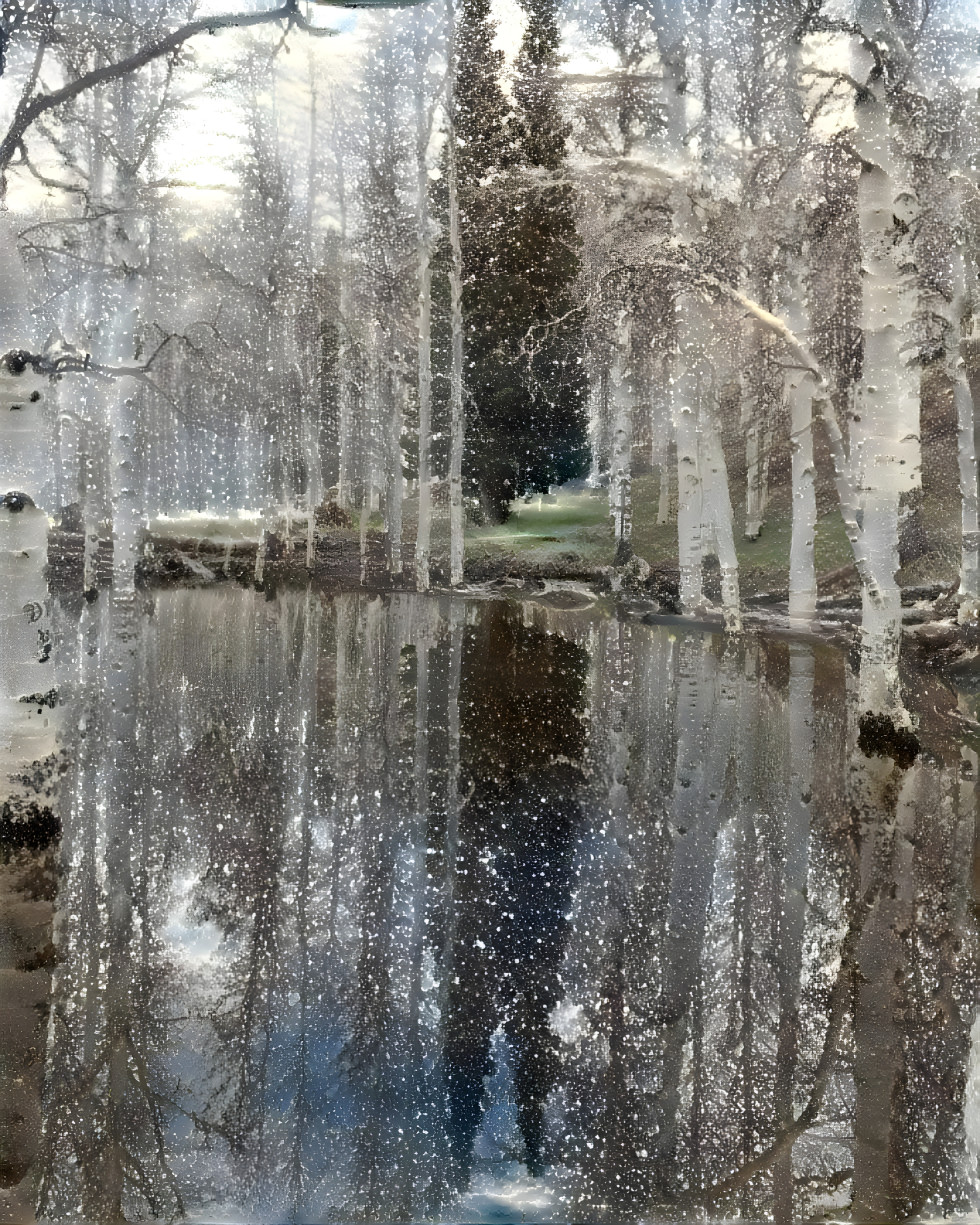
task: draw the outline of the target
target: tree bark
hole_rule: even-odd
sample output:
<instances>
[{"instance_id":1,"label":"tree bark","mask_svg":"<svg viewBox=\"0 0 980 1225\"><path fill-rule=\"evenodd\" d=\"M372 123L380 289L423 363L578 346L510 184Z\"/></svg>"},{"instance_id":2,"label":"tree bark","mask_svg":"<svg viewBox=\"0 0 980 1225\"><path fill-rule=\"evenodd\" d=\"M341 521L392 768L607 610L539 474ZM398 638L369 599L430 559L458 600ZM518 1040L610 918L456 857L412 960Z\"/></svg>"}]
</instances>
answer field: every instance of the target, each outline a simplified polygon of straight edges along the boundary
<instances>
[{"instance_id":1,"label":"tree bark","mask_svg":"<svg viewBox=\"0 0 980 1225\"><path fill-rule=\"evenodd\" d=\"M430 570L432 507L431 420L432 416L432 352L431 335L432 287L428 155L430 125L424 89L425 75L425 59L417 45L415 92L418 291L418 338L417 342L419 431L418 440L418 522L415 552L415 574L417 591L427 591L430 586Z\"/></svg>"},{"instance_id":2,"label":"tree bark","mask_svg":"<svg viewBox=\"0 0 980 1225\"><path fill-rule=\"evenodd\" d=\"M447 123L447 167L450 251L451 335L450 404L450 453L449 476L450 508L450 582L453 587L462 585L464 568L464 512L462 486L462 471L465 430L463 372L462 256L459 195L457 163L458 159L455 114L455 82L458 68L456 46L456 22L454 0L447 0L447 17L449 29Z\"/></svg>"}]
</instances>

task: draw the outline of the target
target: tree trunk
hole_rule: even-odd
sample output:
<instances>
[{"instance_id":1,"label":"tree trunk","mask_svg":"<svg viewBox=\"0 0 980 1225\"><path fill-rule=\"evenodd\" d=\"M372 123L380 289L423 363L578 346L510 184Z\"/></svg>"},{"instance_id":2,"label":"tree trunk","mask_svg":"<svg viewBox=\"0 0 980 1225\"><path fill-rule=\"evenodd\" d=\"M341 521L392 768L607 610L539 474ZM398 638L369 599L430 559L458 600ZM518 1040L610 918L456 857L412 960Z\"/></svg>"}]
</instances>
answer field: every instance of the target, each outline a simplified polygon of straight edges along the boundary
<instances>
[{"instance_id":1,"label":"tree trunk","mask_svg":"<svg viewBox=\"0 0 980 1225\"><path fill-rule=\"evenodd\" d=\"M861 530L864 550L876 590L863 589L861 710L889 710L898 703L898 661L901 632L901 604L897 578L899 513L903 497L920 483L919 406L916 382L903 351L910 331L912 305L903 274L902 257L894 231L894 217L902 212L894 176L885 103L877 91L859 112L858 138L865 163L858 184L858 207L862 244L862 321L865 339L862 381L858 389L850 450L853 485L863 490Z\"/></svg>"},{"instance_id":2,"label":"tree trunk","mask_svg":"<svg viewBox=\"0 0 980 1225\"><path fill-rule=\"evenodd\" d=\"M907 1192L900 1153L895 1150L905 1072L902 1024L905 996L905 944L913 908L912 883L915 794L918 774L924 768L917 762L905 776L889 759L864 759L855 748L863 794L856 796L868 832L862 848L861 892L875 898L858 949L857 961L860 974L854 1017L855 1138L852 1214L856 1221L889 1221L903 1219Z\"/></svg>"},{"instance_id":3,"label":"tree trunk","mask_svg":"<svg viewBox=\"0 0 980 1225\"><path fill-rule=\"evenodd\" d=\"M713 400L703 401L699 432L702 443L703 459L702 507L713 537L721 571L722 606L726 631L739 634L742 628L739 581L739 568L734 539L733 518L725 458L714 416Z\"/></svg>"},{"instance_id":4,"label":"tree trunk","mask_svg":"<svg viewBox=\"0 0 980 1225\"><path fill-rule=\"evenodd\" d=\"M781 906L777 920L778 956L777 964L779 1013L775 1063L774 1110L777 1129L789 1127L794 1122L794 1091L800 1044L800 996L804 954L810 815L815 747L814 726L814 658L809 647L796 643L790 645L790 674L788 700L789 793L785 820L782 831L783 861ZM794 1218L793 1145L789 1143L774 1165L774 1217L777 1222L791 1222Z\"/></svg>"},{"instance_id":5,"label":"tree trunk","mask_svg":"<svg viewBox=\"0 0 980 1225\"><path fill-rule=\"evenodd\" d=\"M969 337L961 336L960 322L964 311L966 290L966 253L960 249L954 255L954 291L952 305L951 332L961 343L947 354L949 373L953 383L957 420L958 445L957 449L961 506L961 544L959 602L959 619L964 622L980 615L980 507L978 503L977 418L964 348L974 348L975 319L971 316Z\"/></svg>"},{"instance_id":6,"label":"tree trunk","mask_svg":"<svg viewBox=\"0 0 980 1225\"><path fill-rule=\"evenodd\" d=\"M418 338L417 342L419 431L418 440L418 522L415 552L415 574L417 591L427 591L430 586L430 565L432 510L432 465L431 461L432 403L431 315L432 283L430 241L428 151L430 128L425 102L424 83L424 60L417 50L415 91L418 290Z\"/></svg>"},{"instance_id":7,"label":"tree trunk","mask_svg":"<svg viewBox=\"0 0 980 1225\"><path fill-rule=\"evenodd\" d=\"M633 397L630 368L631 329L629 313L625 309L619 312L615 330L615 350L609 377L609 394L612 406L612 438L609 493L610 509L614 522L617 545L616 559L618 564L624 564L632 556L632 541L631 464L633 429Z\"/></svg>"},{"instance_id":8,"label":"tree trunk","mask_svg":"<svg viewBox=\"0 0 980 1225\"><path fill-rule=\"evenodd\" d=\"M673 852L667 908L661 1010L663 1065L656 1161L658 1182L664 1194L673 1195L677 1189L676 1150L680 1131L681 1077L691 1001L700 968L718 845L717 836L726 812L728 774L738 716L740 686L734 674L736 663L729 650L720 662L701 638L683 638L677 667L676 758L671 813ZM712 737L712 751L706 757L703 750L707 734Z\"/></svg>"},{"instance_id":9,"label":"tree trunk","mask_svg":"<svg viewBox=\"0 0 980 1225\"><path fill-rule=\"evenodd\" d=\"M457 163L457 142L455 120L455 84L457 68L455 0L447 0L447 18L449 27L448 78L447 170L450 250L451 337L450 408L450 453L449 476L450 508L450 582L453 587L462 585L464 569L464 513L462 487L462 473L465 427L463 392L462 256Z\"/></svg>"},{"instance_id":10,"label":"tree trunk","mask_svg":"<svg viewBox=\"0 0 980 1225\"><path fill-rule=\"evenodd\" d=\"M679 328L681 339L680 372L672 385L673 397L672 417L676 441L678 500L677 526L681 608L687 614L693 614L703 603L702 569L703 555L703 494L698 411L705 381L708 377L706 356L694 332L693 307L682 299L678 303Z\"/></svg>"},{"instance_id":11,"label":"tree trunk","mask_svg":"<svg viewBox=\"0 0 980 1225\"><path fill-rule=\"evenodd\" d=\"M46 577L48 518L43 508L46 500L45 479L48 462L44 397L48 394L48 384L14 356L0 362L0 515L0 800L9 798L11 774L52 751L47 716L37 716L37 706L19 701L26 695L48 692L53 686L52 666L43 667L51 653ZM35 352L28 306L28 287L17 244L5 210L0 210L0 357L22 349Z\"/></svg>"},{"instance_id":12,"label":"tree trunk","mask_svg":"<svg viewBox=\"0 0 980 1225\"><path fill-rule=\"evenodd\" d=\"M110 218L105 255L113 267L124 270L113 309L104 361L108 364L135 365L138 359L141 298L140 267L145 262L146 252L140 249L135 170L139 157L137 150L135 80L127 76L116 85L112 111L115 121L118 156L113 204L119 215ZM143 517L139 465L138 419L136 409L138 387L134 379L122 379L111 388L109 410L113 555L113 587L121 593L135 595L135 569L142 552Z\"/></svg>"},{"instance_id":13,"label":"tree trunk","mask_svg":"<svg viewBox=\"0 0 980 1225\"><path fill-rule=\"evenodd\" d=\"M383 370L379 381L384 400L382 408L387 424L387 437L385 473L385 518L388 570L392 579L397 582L401 580L403 567L402 556L403 511L404 499L404 480L401 445L402 419L402 390L399 379L391 370ZM390 342L385 347L391 352Z\"/></svg>"},{"instance_id":14,"label":"tree trunk","mask_svg":"<svg viewBox=\"0 0 980 1225\"><path fill-rule=\"evenodd\" d=\"M811 622L816 614L817 586L815 564L815 541L817 514L813 438L813 401L816 389L812 375L806 371L794 369L787 371L784 384L790 419L792 513L791 528L789 582L789 615L792 621ZM791 301L787 306L785 318L792 331L798 335L802 332L803 311Z\"/></svg>"}]
</instances>

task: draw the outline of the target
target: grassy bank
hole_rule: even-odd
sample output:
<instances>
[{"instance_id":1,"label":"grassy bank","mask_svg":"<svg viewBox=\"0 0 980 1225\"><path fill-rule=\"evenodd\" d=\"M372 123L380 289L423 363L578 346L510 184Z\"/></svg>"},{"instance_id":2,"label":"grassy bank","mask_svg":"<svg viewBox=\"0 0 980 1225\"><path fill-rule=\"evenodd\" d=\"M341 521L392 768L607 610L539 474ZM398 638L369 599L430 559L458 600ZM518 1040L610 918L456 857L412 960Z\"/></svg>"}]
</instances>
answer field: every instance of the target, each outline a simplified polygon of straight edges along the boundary
<instances>
[{"instance_id":1,"label":"grassy bank","mask_svg":"<svg viewBox=\"0 0 980 1225\"><path fill-rule=\"evenodd\" d=\"M467 526L466 553L468 561L513 557L517 565L538 566L576 560L591 565L612 565L615 557L615 539L605 491L561 492L553 498L516 503L508 522L498 526ZM744 594L787 588L791 529L791 515L777 506L773 510L759 539L745 539L740 520L736 517L736 544ZM635 553L654 567L677 567L677 522L658 525L656 519L659 489L656 476L644 474L633 482L633 543ZM836 511L819 519L815 544L817 575L833 573L849 565L853 557L840 515ZM436 547L443 545L441 529L436 535Z\"/></svg>"},{"instance_id":2,"label":"grassy bank","mask_svg":"<svg viewBox=\"0 0 980 1225\"><path fill-rule=\"evenodd\" d=\"M571 490L515 503L506 522L499 525L466 525L466 573L473 578L509 573L536 575L588 574L615 563L616 547L606 490ZM150 531L158 552L175 549L213 568L217 558L226 568L234 553L234 570L252 567L260 521L253 515L247 522L185 519L153 523ZM734 520L743 596L787 590L792 515L788 507L776 500L758 539L746 540L740 514ZM633 551L655 568L671 571L677 568L677 523L657 524L658 478L650 474L637 477L633 484ZM342 579L360 575L360 524L319 526L318 566ZM839 513L835 511L819 519L815 545L818 577L842 572L845 586L852 557ZM439 506L433 518L431 550L435 572L447 569L449 537L447 508ZM369 570L377 577L385 572L384 521L377 511L368 522ZM305 523L298 519L291 540L270 546L268 561L272 565L305 557ZM404 502L402 558L409 570L413 559L417 526L417 500L411 497Z\"/></svg>"}]
</instances>

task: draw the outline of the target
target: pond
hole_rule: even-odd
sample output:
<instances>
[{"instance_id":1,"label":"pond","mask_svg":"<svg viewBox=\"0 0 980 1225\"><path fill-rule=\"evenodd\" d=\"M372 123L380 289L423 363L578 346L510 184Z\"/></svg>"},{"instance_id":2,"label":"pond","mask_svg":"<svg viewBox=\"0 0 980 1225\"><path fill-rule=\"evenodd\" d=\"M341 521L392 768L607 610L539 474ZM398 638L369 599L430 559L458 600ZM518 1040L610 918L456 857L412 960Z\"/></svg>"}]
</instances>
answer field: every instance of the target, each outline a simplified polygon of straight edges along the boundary
<instances>
[{"instance_id":1,"label":"pond","mask_svg":"<svg viewBox=\"0 0 980 1225\"><path fill-rule=\"evenodd\" d=\"M576 590L519 598L266 592L230 586L57 606L63 756L58 843L10 853L5 882L2 1163L5 1220L87 1221L623 1221L727 1218L793 1220L824 1213L879 1220L980 1208L980 1038L975 886L977 746L968 698L926 674L904 678L916 736L888 740L860 721L852 659L817 640L726 636L677 624L647 624Z\"/></svg>"}]
</instances>

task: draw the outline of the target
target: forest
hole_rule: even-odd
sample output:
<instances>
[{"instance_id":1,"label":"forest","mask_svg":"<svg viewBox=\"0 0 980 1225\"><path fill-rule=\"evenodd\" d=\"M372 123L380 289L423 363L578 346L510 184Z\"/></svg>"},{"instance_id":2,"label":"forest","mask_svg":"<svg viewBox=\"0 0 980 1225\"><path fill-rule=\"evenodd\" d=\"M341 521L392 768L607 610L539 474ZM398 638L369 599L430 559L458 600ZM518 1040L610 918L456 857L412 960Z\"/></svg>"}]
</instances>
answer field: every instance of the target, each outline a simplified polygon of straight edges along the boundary
<instances>
[{"instance_id":1,"label":"forest","mask_svg":"<svg viewBox=\"0 0 980 1225\"><path fill-rule=\"evenodd\" d=\"M6 527L20 553L38 557L47 524L59 524L83 591L97 589L101 564L119 591L132 590L155 533L250 541L254 580L283 553L314 572L324 554L356 555L352 576L427 588L480 576L466 542L521 522L522 507L577 490L604 564L566 553L566 572L656 592L666 609L692 615L719 610L729 631L740 630L747 600L774 590L792 622L810 624L834 583L860 592L863 650L882 680L869 705L894 706L903 601L940 600L947 618L974 623L980 598L975 410L978 210L976 12L951 0L784 0L731 5L717 0L523 0L498 14L488 0L437 2L365 15L298 5L213 15L136 0L80 6L13 0L3 10L2 76L8 128L0 146L3 179L2 452L8 511Z\"/></svg>"},{"instance_id":2,"label":"forest","mask_svg":"<svg viewBox=\"0 0 980 1225\"><path fill-rule=\"evenodd\" d=\"M976 1213L980 1198L980 839L978 835L980 588L976 396L980 388L980 8L969 0L245 0L2 0L0 46L0 1220L119 1225L124 1221L385 1222L889 1221Z\"/></svg>"}]
</instances>

